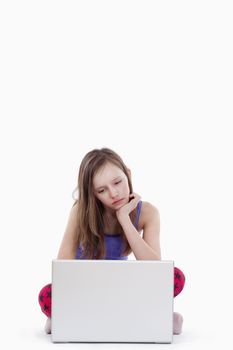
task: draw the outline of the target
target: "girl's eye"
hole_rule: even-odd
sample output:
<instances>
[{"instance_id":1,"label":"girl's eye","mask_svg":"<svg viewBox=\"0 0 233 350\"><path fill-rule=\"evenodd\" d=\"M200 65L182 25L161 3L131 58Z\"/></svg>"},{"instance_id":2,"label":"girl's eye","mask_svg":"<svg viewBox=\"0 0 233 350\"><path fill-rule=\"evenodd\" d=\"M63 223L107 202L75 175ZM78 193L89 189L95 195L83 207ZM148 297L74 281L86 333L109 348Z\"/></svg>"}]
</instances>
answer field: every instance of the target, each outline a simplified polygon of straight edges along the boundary
<instances>
[{"instance_id":1,"label":"girl's eye","mask_svg":"<svg viewBox=\"0 0 233 350\"><path fill-rule=\"evenodd\" d=\"M121 180L117 182L114 184L119 184L121 181ZM102 190L97 193L101 193L105 190Z\"/></svg>"}]
</instances>

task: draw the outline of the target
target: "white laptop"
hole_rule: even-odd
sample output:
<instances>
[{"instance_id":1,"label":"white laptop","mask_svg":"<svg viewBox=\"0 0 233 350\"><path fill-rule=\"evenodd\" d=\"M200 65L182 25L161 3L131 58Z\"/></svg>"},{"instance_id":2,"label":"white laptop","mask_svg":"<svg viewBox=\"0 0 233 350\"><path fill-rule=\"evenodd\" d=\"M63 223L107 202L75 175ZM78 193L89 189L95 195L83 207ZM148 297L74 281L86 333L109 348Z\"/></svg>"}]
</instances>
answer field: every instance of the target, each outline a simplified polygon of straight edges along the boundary
<instances>
[{"instance_id":1,"label":"white laptop","mask_svg":"<svg viewBox=\"0 0 233 350\"><path fill-rule=\"evenodd\" d=\"M52 314L51 318L52 324L51 332L52 342L77 342L126 343L173 343L173 301L174 279L174 261L134 260L87 260L83 259L71 260L52 260Z\"/></svg>"}]
</instances>

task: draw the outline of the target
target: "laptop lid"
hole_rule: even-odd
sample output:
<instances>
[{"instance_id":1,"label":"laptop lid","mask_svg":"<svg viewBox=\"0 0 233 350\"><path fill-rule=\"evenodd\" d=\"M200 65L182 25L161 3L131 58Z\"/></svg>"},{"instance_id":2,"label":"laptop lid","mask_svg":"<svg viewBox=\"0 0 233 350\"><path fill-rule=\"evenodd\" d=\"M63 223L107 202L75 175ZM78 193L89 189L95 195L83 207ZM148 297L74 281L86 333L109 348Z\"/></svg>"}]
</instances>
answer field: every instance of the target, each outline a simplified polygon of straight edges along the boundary
<instances>
[{"instance_id":1,"label":"laptop lid","mask_svg":"<svg viewBox=\"0 0 233 350\"><path fill-rule=\"evenodd\" d=\"M130 260L59 260L52 260L52 327L51 332L52 342L132 342L155 343L171 343L173 339L173 313L174 261Z\"/></svg>"}]
</instances>

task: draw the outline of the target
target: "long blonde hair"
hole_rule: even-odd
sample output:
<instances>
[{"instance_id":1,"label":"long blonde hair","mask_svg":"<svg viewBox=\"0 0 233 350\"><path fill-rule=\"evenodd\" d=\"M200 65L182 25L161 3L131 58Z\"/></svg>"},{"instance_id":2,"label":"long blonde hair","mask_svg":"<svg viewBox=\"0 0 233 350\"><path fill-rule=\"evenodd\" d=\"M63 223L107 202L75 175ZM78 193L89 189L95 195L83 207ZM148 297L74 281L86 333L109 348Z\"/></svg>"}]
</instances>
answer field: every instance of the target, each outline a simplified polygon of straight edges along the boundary
<instances>
[{"instance_id":1,"label":"long blonde hair","mask_svg":"<svg viewBox=\"0 0 233 350\"><path fill-rule=\"evenodd\" d=\"M103 219L104 207L100 200L94 195L93 178L97 171L108 162L118 166L125 174L127 176L130 193L132 193L133 189L130 177L128 173L126 165L118 154L109 148L103 148L99 149L95 149L87 153L81 162L79 170L77 186L73 193L73 198L75 201L74 205L78 204L77 219L77 227L76 238L77 248L81 246L82 248L82 253L81 258L84 257L88 259L103 259L106 254L106 250L104 236L104 223ZM132 250L124 234L122 235L124 247L122 255L129 255L132 251ZM133 223L136 215L136 208L130 214L130 218ZM78 194L78 198L74 199L74 193L77 189Z\"/></svg>"}]
</instances>

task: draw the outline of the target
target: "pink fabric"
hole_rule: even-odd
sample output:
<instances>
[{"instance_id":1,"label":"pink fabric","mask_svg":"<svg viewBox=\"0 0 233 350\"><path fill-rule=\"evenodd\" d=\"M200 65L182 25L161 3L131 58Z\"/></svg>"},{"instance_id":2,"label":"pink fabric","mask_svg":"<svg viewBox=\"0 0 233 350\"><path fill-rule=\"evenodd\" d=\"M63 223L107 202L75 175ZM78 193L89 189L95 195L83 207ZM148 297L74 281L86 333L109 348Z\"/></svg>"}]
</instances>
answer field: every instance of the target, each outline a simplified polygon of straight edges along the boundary
<instances>
[{"instance_id":1,"label":"pink fabric","mask_svg":"<svg viewBox=\"0 0 233 350\"><path fill-rule=\"evenodd\" d=\"M175 267L174 268L174 297L175 297L179 294L180 294L184 287L185 281L185 276L181 270L179 268Z\"/></svg>"},{"instance_id":2,"label":"pink fabric","mask_svg":"<svg viewBox=\"0 0 233 350\"><path fill-rule=\"evenodd\" d=\"M47 285L43 287L39 293L38 300L42 311L47 317L51 317L51 308L52 286L51 284L47 284ZM175 297L179 294L180 294L184 287L185 281L185 277L182 271L176 267L174 267L174 297Z\"/></svg>"}]
</instances>

